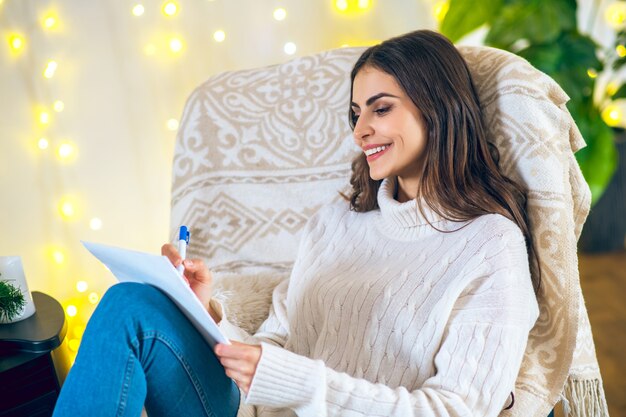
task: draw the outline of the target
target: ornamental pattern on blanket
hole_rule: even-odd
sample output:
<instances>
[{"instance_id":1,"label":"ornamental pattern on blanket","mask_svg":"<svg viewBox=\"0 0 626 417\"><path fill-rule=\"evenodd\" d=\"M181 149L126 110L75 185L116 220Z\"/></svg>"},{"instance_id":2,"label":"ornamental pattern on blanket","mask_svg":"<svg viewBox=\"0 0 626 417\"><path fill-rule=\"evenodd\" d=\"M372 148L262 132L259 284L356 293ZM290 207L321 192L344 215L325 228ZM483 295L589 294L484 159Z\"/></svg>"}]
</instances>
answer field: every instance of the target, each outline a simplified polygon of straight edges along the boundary
<instances>
[{"instance_id":1,"label":"ornamental pattern on blanket","mask_svg":"<svg viewBox=\"0 0 626 417\"><path fill-rule=\"evenodd\" d=\"M538 308L531 282L524 239L516 225L499 215L485 215L466 224L444 221L428 210L426 214L435 227L450 233L438 232L418 215L415 201L401 204L393 200L393 181L385 181L379 192L380 210L364 213L349 211L346 203L325 208L315 215L307 226L287 291L285 282L278 287L274 299L274 312L257 334L258 338L283 345L285 349L270 349L265 347L246 403L297 408L301 416L379 415L383 416L438 415L442 406L451 415L497 416L513 391L529 332L538 316ZM315 367L311 358L323 361L324 377L307 371ZM256 415L292 416L290 409L275 413L261 407ZM222 324L229 337L241 338L242 334ZM323 395L308 391L305 386L312 386Z\"/></svg>"}]
</instances>

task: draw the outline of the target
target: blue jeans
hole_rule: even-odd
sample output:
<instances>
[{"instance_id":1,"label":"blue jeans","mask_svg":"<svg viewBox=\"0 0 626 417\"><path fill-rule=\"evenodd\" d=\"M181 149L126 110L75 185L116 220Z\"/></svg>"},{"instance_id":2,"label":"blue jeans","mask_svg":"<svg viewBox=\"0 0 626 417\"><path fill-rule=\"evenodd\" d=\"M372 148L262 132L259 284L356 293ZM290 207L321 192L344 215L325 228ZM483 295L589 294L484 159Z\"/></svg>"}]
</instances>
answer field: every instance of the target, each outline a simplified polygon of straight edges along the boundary
<instances>
[{"instance_id":1,"label":"blue jeans","mask_svg":"<svg viewBox=\"0 0 626 417\"><path fill-rule=\"evenodd\" d=\"M75 362L63 386L54 411L53 417L97 416L139 416L144 405L150 417L169 416L192 416L231 417L236 415L240 399L239 391L234 382L226 376L224 370L210 347L170 299L155 287L134 283L122 283L111 287L106 293L89 321Z\"/></svg>"}]
</instances>

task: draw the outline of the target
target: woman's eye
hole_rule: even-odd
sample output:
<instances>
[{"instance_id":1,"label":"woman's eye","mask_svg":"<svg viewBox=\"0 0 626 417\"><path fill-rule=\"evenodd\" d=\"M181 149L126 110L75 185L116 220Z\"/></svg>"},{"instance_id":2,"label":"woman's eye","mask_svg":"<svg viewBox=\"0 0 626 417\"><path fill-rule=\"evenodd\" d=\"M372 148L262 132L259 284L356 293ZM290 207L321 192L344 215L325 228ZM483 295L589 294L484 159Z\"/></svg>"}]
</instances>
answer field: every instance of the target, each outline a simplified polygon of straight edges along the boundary
<instances>
[{"instance_id":1,"label":"woman's eye","mask_svg":"<svg viewBox=\"0 0 626 417\"><path fill-rule=\"evenodd\" d=\"M382 115L387 113L391 108L391 106L387 106L387 107L380 108L375 110L374 112L379 115Z\"/></svg>"},{"instance_id":2,"label":"woman's eye","mask_svg":"<svg viewBox=\"0 0 626 417\"><path fill-rule=\"evenodd\" d=\"M353 113L352 116L352 121L353 125L356 125L357 120L358 122L359 115Z\"/></svg>"}]
</instances>

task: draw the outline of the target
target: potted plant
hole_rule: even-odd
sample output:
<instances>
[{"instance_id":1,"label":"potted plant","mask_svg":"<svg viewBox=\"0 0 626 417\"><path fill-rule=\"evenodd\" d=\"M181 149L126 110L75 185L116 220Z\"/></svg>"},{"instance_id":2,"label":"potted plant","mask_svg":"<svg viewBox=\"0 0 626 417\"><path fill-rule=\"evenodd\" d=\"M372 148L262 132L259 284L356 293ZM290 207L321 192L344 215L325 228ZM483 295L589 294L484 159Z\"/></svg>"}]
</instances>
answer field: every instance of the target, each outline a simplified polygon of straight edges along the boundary
<instances>
[{"instance_id":1,"label":"potted plant","mask_svg":"<svg viewBox=\"0 0 626 417\"><path fill-rule=\"evenodd\" d=\"M26 299L20 288L14 285L9 281L3 281L0 273L0 323L9 323L11 322L22 314L26 303Z\"/></svg>"}]
</instances>

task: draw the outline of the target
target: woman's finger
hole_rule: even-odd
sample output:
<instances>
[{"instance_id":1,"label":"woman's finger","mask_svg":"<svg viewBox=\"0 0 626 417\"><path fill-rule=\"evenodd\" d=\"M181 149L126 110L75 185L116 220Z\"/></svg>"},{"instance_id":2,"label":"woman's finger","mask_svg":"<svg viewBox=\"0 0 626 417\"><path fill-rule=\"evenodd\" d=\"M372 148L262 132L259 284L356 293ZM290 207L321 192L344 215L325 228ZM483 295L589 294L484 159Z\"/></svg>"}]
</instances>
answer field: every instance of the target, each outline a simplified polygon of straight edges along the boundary
<instances>
[{"instance_id":1,"label":"woman's finger","mask_svg":"<svg viewBox=\"0 0 626 417\"><path fill-rule=\"evenodd\" d=\"M250 376L254 373L254 368L250 362L237 359L224 358L220 360L222 367L235 370L243 374Z\"/></svg>"},{"instance_id":2,"label":"woman's finger","mask_svg":"<svg viewBox=\"0 0 626 417\"><path fill-rule=\"evenodd\" d=\"M167 243L169 244L164 244L161 248L161 253L162 255L167 257L170 261L176 268L182 261L182 259L178 251L174 245Z\"/></svg>"}]
</instances>

